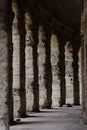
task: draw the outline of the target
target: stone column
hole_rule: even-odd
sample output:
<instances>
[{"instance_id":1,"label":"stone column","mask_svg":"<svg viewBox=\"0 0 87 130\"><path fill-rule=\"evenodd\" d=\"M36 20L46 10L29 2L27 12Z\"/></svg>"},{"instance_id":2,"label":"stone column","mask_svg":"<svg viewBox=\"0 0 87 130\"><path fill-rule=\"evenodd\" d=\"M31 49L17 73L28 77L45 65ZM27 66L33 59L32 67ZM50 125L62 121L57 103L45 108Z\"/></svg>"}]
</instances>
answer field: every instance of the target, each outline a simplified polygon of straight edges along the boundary
<instances>
[{"instance_id":1,"label":"stone column","mask_svg":"<svg viewBox=\"0 0 87 130\"><path fill-rule=\"evenodd\" d=\"M84 120L85 120L85 56L84 52L85 48L84 43L84 36L85 22L85 10L84 6L85 8L84 4L85 6L85 1L82 1L82 5L81 16L81 70L82 76L81 74L82 82L81 80L82 84L82 112ZM86 117L86 119L87 119L87 118ZM87 120L86 121L87 123Z\"/></svg>"},{"instance_id":2,"label":"stone column","mask_svg":"<svg viewBox=\"0 0 87 130\"><path fill-rule=\"evenodd\" d=\"M82 56L81 54L81 64L82 68L81 66L82 77L81 75L82 79L82 106L83 118L85 114L85 68L84 64L85 66L84 62L85 64L84 56L85 58L84 52L84 48L85 50L84 45L84 37L82 37L81 40L82 49L81 52Z\"/></svg>"},{"instance_id":3,"label":"stone column","mask_svg":"<svg viewBox=\"0 0 87 130\"><path fill-rule=\"evenodd\" d=\"M9 117L8 110L8 94L9 90L8 85L8 67L9 69L8 62L8 39L7 34L5 29L5 25L1 23L0 24L0 129L3 130L9 130L9 124L8 126L9 122L9 118L8 115Z\"/></svg>"},{"instance_id":4,"label":"stone column","mask_svg":"<svg viewBox=\"0 0 87 130\"><path fill-rule=\"evenodd\" d=\"M50 54L50 38L48 34L49 34L44 26L39 26L39 30L38 35L39 39L38 52L38 56L39 54L38 58L39 74L39 92L40 96L39 94L40 106L42 108L50 108L51 106L51 104L52 100L51 102L52 87L51 85L52 83L51 67Z\"/></svg>"},{"instance_id":5,"label":"stone column","mask_svg":"<svg viewBox=\"0 0 87 130\"><path fill-rule=\"evenodd\" d=\"M78 62L79 68L78 69L79 77L79 81L80 93L80 103L82 106L82 74L81 70L82 66L81 61L81 55L82 57L81 52L82 47L80 47L78 55L79 61Z\"/></svg>"},{"instance_id":6,"label":"stone column","mask_svg":"<svg viewBox=\"0 0 87 130\"><path fill-rule=\"evenodd\" d=\"M83 44L82 43L83 52L83 56L82 54L83 61L82 59L84 67L83 65L82 67L82 71L83 69L82 74L84 76L83 79L83 86L84 84L83 89L83 113L84 123L87 123L87 1L86 0L82 1L85 2L82 4L84 4L83 8L84 12L84 21L83 22L84 26L83 30L84 30L83 36L84 34L84 41L82 42Z\"/></svg>"},{"instance_id":7,"label":"stone column","mask_svg":"<svg viewBox=\"0 0 87 130\"><path fill-rule=\"evenodd\" d=\"M9 124L12 125L14 121L13 112L13 88L12 90L13 84L13 66L12 68L13 62L13 50L12 35L12 26L14 17L14 13L12 11L12 1L9 1L8 16L11 16L7 18L9 19L6 20L8 20L7 24L8 34L9 35L8 40L9 41L8 48L8 52L9 56L8 54L9 67L8 70L9 68L8 72L9 70L9 74L8 78L9 76L8 82L9 90L9 94L8 92L9 96L7 97L9 97L8 101L9 111Z\"/></svg>"},{"instance_id":8,"label":"stone column","mask_svg":"<svg viewBox=\"0 0 87 130\"><path fill-rule=\"evenodd\" d=\"M13 10L15 14L15 17L13 23L13 46L14 44L13 49L13 88L14 104L14 114L19 117L25 117L26 115L26 102L25 87L25 28L24 15L24 11L22 7L21 8L21 3L19 6L19 3L13 3Z\"/></svg>"},{"instance_id":9,"label":"stone column","mask_svg":"<svg viewBox=\"0 0 87 130\"><path fill-rule=\"evenodd\" d=\"M20 103L20 97L19 93L20 85L20 74L19 71L20 73L19 68L20 57L19 59L20 55L18 54L20 53L19 49L20 51L19 44L20 38L17 25L18 24L17 15L15 12L15 17L13 23L12 29L12 33L13 47L13 93L14 107L14 115L19 115Z\"/></svg>"},{"instance_id":10,"label":"stone column","mask_svg":"<svg viewBox=\"0 0 87 130\"><path fill-rule=\"evenodd\" d=\"M74 100L73 95L73 65L72 67L73 59L73 50L72 43L68 42L66 42L65 49L65 72L66 86L66 104L73 104L73 98Z\"/></svg>"},{"instance_id":11,"label":"stone column","mask_svg":"<svg viewBox=\"0 0 87 130\"><path fill-rule=\"evenodd\" d=\"M74 42L73 45L73 80L74 94L74 105L79 105L80 103L80 95L79 82L78 69L79 65L78 67L78 56L79 48L80 40L74 39L76 40L72 42Z\"/></svg>"},{"instance_id":12,"label":"stone column","mask_svg":"<svg viewBox=\"0 0 87 130\"><path fill-rule=\"evenodd\" d=\"M64 50L65 42L61 40L59 42L59 67L60 81L60 106L64 105L66 102L66 87L65 74L65 48Z\"/></svg>"},{"instance_id":13,"label":"stone column","mask_svg":"<svg viewBox=\"0 0 87 130\"><path fill-rule=\"evenodd\" d=\"M12 68L13 60L13 49L12 36L12 24L14 16L14 13L11 12L11 10L9 10L9 13L12 19L7 20L9 21L8 24L8 36L9 34L8 40L9 42L8 47L9 51L8 49L9 57L8 55L9 65L9 79L8 83L9 87L9 101L8 99L9 103L9 123L12 124L13 124L14 119L13 114L13 88L12 90L13 84L13 66ZM11 5L12 7L12 4Z\"/></svg>"},{"instance_id":14,"label":"stone column","mask_svg":"<svg viewBox=\"0 0 87 130\"><path fill-rule=\"evenodd\" d=\"M30 16L29 12L26 12L25 17L26 34L26 47L25 51L26 55L26 97L27 107L27 111L39 111L39 92L38 77L38 73L37 58L37 52L38 36L38 23L34 23L34 22L31 15Z\"/></svg>"},{"instance_id":15,"label":"stone column","mask_svg":"<svg viewBox=\"0 0 87 130\"><path fill-rule=\"evenodd\" d=\"M19 56L20 60L20 66L19 64L20 70L20 94L19 92L20 96L20 109L19 113L20 117L25 117L26 115L26 97L25 82L25 32L26 34L25 29L25 6L26 2L24 1L20 1L22 2L18 2L18 27L20 38L20 44L19 42L20 46L19 44L20 48L20 58Z\"/></svg>"},{"instance_id":16,"label":"stone column","mask_svg":"<svg viewBox=\"0 0 87 130\"><path fill-rule=\"evenodd\" d=\"M52 107L58 107L59 106L60 96L60 83L59 68L58 64L59 62L59 43L57 42L59 42L56 34L52 34L51 37L51 59L52 73Z\"/></svg>"},{"instance_id":17,"label":"stone column","mask_svg":"<svg viewBox=\"0 0 87 130\"><path fill-rule=\"evenodd\" d=\"M10 16L8 8L12 9L11 8L10 2L12 1L6 2L8 1L0 1L0 130L9 130L9 92L10 92L9 88L13 86L8 86L12 84L9 84L9 80L11 80L12 83L12 81L9 76L11 76L10 73L11 75L10 71L9 66L10 68L9 63L9 50L10 50L9 46L12 45L12 41L10 40L11 34L11 24L8 28L8 24L9 20L8 17Z\"/></svg>"}]
</instances>

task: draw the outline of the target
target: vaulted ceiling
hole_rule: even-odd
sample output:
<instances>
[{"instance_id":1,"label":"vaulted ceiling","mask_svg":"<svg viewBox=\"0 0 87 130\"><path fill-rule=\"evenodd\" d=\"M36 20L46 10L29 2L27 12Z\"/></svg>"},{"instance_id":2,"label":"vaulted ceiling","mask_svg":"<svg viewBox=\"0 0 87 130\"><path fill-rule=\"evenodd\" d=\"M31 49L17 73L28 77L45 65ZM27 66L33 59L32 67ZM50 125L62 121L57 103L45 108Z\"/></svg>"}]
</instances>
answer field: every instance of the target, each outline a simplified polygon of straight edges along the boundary
<instances>
[{"instance_id":1,"label":"vaulted ceiling","mask_svg":"<svg viewBox=\"0 0 87 130\"><path fill-rule=\"evenodd\" d=\"M40 0L40 3L53 15L56 19L72 29L73 29L79 32L80 28L81 14L81 0Z\"/></svg>"}]
</instances>

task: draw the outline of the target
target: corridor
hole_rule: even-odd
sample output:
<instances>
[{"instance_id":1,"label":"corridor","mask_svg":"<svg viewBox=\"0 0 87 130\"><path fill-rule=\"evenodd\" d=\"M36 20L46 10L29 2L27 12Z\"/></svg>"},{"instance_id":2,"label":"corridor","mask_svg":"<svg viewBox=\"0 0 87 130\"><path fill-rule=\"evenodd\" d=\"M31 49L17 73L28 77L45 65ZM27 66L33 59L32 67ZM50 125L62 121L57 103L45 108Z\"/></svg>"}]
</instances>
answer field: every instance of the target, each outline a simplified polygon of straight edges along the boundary
<instances>
[{"instance_id":1,"label":"corridor","mask_svg":"<svg viewBox=\"0 0 87 130\"><path fill-rule=\"evenodd\" d=\"M28 113L29 117L25 118L21 118L21 120L14 124L16 125L11 126L10 130L87 130L87 125L85 124L83 124L82 119L82 115L81 106L74 106L72 107L61 107L53 109L44 109L37 113L32 113L34 112Z\"/></svg>"},{"instance_id":2,"label":"corridor","mask_svg":"<svg viewBox=\"0 0 87 130\"><path fill-rule=\"evenodd\" d=\"M87 130L87 0L68 0L67 2L64 0L59 1L59 0L4 0L0 2L0 130ZM66 107L66 104L71 105Z\"/></svg>"}]
</instances>

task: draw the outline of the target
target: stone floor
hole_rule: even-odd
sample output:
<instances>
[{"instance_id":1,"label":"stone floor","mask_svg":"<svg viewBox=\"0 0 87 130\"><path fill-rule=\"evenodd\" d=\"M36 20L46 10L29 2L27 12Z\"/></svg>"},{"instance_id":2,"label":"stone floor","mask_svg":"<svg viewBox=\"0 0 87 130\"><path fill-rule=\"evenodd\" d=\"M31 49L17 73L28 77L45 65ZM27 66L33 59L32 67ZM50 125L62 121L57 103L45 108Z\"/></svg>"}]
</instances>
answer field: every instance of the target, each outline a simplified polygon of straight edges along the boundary
<instances>
[{"instance_id":1,"label":"stone floor","mask_svg":"<svg viewBox=\"0 0 87 130\"><path fill-rule=\"evenodd\" d=\"M19 121L13 126L10 127L10 130L87 130L87 124L83 124L81 114L81 107L77 106L72 106L74 107L64 107L52 109L46 110L41 110L41 112L37 113L29 113L29 117L25 118L23 118Z\"/></svg>"}]
</instances>

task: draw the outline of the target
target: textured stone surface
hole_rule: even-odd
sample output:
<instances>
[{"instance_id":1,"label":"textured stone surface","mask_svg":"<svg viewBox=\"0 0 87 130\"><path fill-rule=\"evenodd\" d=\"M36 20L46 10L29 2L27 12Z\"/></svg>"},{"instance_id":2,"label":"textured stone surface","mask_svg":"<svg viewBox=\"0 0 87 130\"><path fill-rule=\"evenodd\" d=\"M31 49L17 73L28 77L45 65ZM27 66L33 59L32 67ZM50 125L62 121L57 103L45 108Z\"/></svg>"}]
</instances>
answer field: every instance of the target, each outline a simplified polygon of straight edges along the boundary
<instances>
[{"instance_id":1,"label":"textured stone surface","mask_svg":"<svg viewBox=\"0 0 87 130\"><path fill-rule=\"evenodd\" d=\"M82 73L83 71L82 77L83 75L83 81L82 79L83 83L82 85L83 87L83 116L86 124L87 122L87 20L86 22L87 16L87 1L84 1L84 10L83 8L84 14L84 41L82 42L83 44L82 43L83 51L83 56L82 54L83 58L82 56L83 60L82 58L83 63L82 70L83 70Z\"/></svg>"},{"instance_id":2,"label":"textured stone surface","mask_svg":"<svg viewBox=\"0 0 87 130\"><path fill-rule=\"evenodd\" d=\"M73 48L73 80L74 94L74 105L79 105L80 103L80 92L79 79L79 72L78 67L79 67L78 63L79 59L78 54L80 46L80 41L78 37L74 38L74 39L73 43L74 41Z\"/></svg>"},{"instance_id":3,"label":"textured stone surface","mask_svg":"<svg viewBox=\"0 0 87 130\"><path fill-rule=\"evenodd\" d=\"M25 33L26 35L25 28L25 6L26 2L24 1L17 1L18 7L18 28L20 36L20 41L19 42L20 48L19 46L20 50L20 107L19 116L21 117L25 117L26 115L26 97L25 82Z\"/></svg>"},{"instance_id":4,"label":"textured stone surface","mask_svg":"<svg viewBox=\"0 0 87 130\"><path fill-rule=\"evenodd\" d=\"M14 13L15 11L15 16L13 21L12 32L13 36L12 34L13 46L13 93L14 107L14 115L18 116L19 115L20 107L20 43L19 45L20 41L20 37L18 29L18 24L17 13L17 9L15 8L13 8Z\"/></svg>"},{"instance_id":5,"label":"textured stone surface","mask_svg":"<svg viewBox=\"0 0 87 130\"><path fill-rule=\"evenodd\" d=\"M8 43L9 41L8 48L8 56L9 68L8 69L9 73L8 71L9 75L8 73L9 77L8 75L9 79L8 80L9 91L8 95L9 94L8 104L9 110L9 124L13 124L14 119L13 110L13 91L12 93L13 87L12 89L13 85L13 65L12 67L13 63L13 50L12 35L12 26L14 17L14 13L12 11L12 2L11 4L9 0L9 8L8 13L11 17L12 18L8 17L8 23L7 28L9 37L8 38Z\"/></svg>"},{"instance_id":6,"label":"textured stone surface","mask_svg":"<svg viewBox=\"0 0 87 130\"><path fill-rule=\"evenodd\" d=\"M43 29L44 28L40 26L39 29L38 35L39 39L38 52L38 59L39 73L39 98L40 100L39 101L40 107L47 107L47 91L46 80L47 78L46 75L47 77L46 72L46 67L45 69L46 65L46 48L45 44L47 43L45 43L47 39L46 38L45 32L46 33Z\"/></svg>"},{"instance_id":7,"label":"textured stone surface","mask_svg":"<svg viewBox=\"0 0 87 130\"><path fill-rule=\"evenodd\" d=\"M79 71L78 69L79 74L78 72L79 76L79 81L80 93L80 104L82 104L82 74L81 67L82 69L81 60L81 51L82 47L80 47L78 55L79 61L78 60L79 69L78 67Z\"/></svg>"},{"instance_id":8,"label":"textured stone surface","mask_svg":"<svg viewBox=\"0 0 87 130\"><path fill-rule=\"evenodd\" d=\"M73 48L71 43L69 42L67 42L65 46L65 71L66 85L66 103L73 104L73 69L72 65L73 61Z\"/></svg>"},{"instance_id":9,"label":"textured stone surface","mask_svg":"<svg viewBox=\"0 0 87 130\"><path fill-rule=\"evenodd\" d=\"M13 10L15 14L15 17L13 23L13 87L14 103L14 113L16 116L20 116L22 117L26 116L26 99L25 84L25 29L24 14L24 8L22 8L22 6L17 3L13 2ZM19 7L20 5L20 9Z\"/></svg>"},{"instance_id":10,"label":"textured stone surface","mask_svg":"<svg viewBox=\"0 0 87 130\"><path fill-rule=\"evenodd\" d=\"M65 50L64 45L65 47L65 41L61 39L59 42L59 68L60 82L60 106L64 105L66 102L66 88L65 75Z\"/></svg>"},{"instance_id":11,"label":"textured stone surface","mask_svg":"<svg viewBox=\"0 0 87 130\"><path fill-rule=\"evenodd\" d=\"M39 74L39 95L40 103L40 107L45 108L49 108L51 105L51 88L52 90L51 85L51 73L50 64L51 66L50 61L50 44L48 39L50 38L47 36L47 30L45 30L45 27L41 26L40 25L38 35L39 39L38 52L39 55L38 58Z\"/></svg>"},{"instance_id":12,"label":"textured stone surface","mask_svg":"<svg viewBox=\"0 0 87 130\"><path fill-rule=\"evenodd\" d=\"M51 59L52 73L52 107L58 107L59 106L60 96L60 84L59 69L58 65L59 59L59 46L58 39L56 34L52 34L51 39Z\"/></svg>"},{"instance_id":13,"label":"textured stone surface","mask_svg":"<svg viewBox=\"0 0 87 130\"><path fill-rule=\"evenodd\" d=\"M26 24L25 22L26 28L26 47L25 51L26 55L26 99L27 107L27 111L38 111L39 109L39 95L38 80L38 74L37 70L38 72L37 61L37 41L36 41L38 34L37 36L37 31L36 31L37 29L34 24L32 18L27 11L25 15L26 20Z\"/></svg>"},{"instance_id":14,"label":"textured stone surface","mask_svg":"<svg viewBox=\"0 0 87 130\"><path fill-rule=\"evenodd\" d=\"M8 90L9 92L8 83L8 47L7 49L8 45L8 41L7 37L8 38L5 29L4 31L5 25L1 24L0 25L0 130L9 130L8 126L9 122L8 113L8 104L7 106L8 100Z\"/></svg>"}]
</instances>

